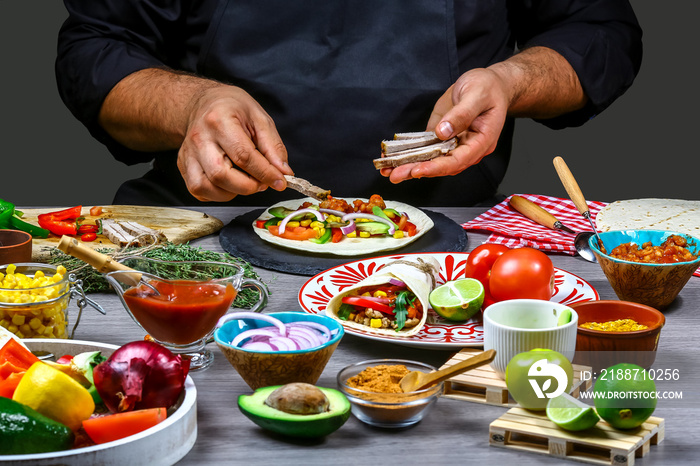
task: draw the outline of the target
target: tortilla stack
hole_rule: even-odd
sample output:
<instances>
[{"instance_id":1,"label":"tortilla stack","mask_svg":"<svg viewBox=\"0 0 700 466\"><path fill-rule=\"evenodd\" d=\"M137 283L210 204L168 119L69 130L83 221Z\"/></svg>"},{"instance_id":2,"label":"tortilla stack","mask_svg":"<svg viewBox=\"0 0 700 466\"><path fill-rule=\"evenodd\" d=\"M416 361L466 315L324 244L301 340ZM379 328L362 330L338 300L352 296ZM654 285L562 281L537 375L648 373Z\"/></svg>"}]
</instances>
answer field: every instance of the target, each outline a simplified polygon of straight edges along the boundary
<instances>
[{"instance_id":1,"label":"tortilla stack","mask_svg":"<svg viewBox=\"0 0 700 466\"><path fill-rule=\"evenodd\" d=\"M327 315L340 321L344 326L380 335L401 336L407 337L418 333L425 323L430 306L428 298L431 291L435 288L440 269L439 262L432 256L427 255L420 257L406 257L390 262L373 274L345 290L331 299L326 310ZM393 329L382 329L374 328L352 321L339 319L338 314L344 296L351 295L355 290L367 286L374 286L388 284L391 278L405 282L408 289L414 293L422 305L423 311L420 323L415 326L397 331Z\"/></svg>"}]
</instances>

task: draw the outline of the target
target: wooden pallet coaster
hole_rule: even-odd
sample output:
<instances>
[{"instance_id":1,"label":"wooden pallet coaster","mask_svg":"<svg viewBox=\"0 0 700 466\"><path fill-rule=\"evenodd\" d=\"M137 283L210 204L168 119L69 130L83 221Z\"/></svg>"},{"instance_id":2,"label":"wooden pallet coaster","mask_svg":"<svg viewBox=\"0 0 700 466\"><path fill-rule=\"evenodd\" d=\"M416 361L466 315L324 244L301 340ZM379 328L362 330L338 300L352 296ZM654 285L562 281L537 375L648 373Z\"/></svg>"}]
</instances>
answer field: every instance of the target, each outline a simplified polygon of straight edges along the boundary
<instances>
[{"instance_id":1,"label":"wooden pallet coaster","mask_svg":"<svg viewBox=\"0 0 700 466\"><path fill-rule=\"evenodd\" d=\"M491 423L489 429L489 445L540 454L587 463L618 466L634 466L635 458L647 456L651 445L656 445L664 440L665 422L662 418L651 417L637 429L625 430L617 430L601 419L593 428L578 432L570 432L559 428L547 418L545 412L534 412L519 408L512 408L499 418Z\"/></svg>"},{"instance_id":2,"label":"wooden pallet coaster","mask_svg":"<svg viewBox=\"0 0 700 466\"><path fill-rule=\"evenodd\" d=\"M504 380L497 375L490 365L486 365L471 370L456 376L446 381L445 386L444 397L505 407L515 407L519 406L510 396ZM574 378L570 394L577 398L581 390L586 391L592 386L592 380L581 380L581 371L591 371L591 367L573 364ZM464 348L444 364L441 368L445 368L464 360L482 353L481 349Z\"/></svg>"}]
</instances>

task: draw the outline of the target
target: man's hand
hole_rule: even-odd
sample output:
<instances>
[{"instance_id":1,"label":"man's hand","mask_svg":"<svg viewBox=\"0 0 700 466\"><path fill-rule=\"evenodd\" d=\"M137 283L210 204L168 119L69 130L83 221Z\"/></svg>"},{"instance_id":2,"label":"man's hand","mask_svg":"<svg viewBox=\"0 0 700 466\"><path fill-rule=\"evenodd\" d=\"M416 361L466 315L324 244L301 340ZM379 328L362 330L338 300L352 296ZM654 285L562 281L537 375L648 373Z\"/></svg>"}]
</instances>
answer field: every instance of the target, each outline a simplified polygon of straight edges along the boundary
<instances>
[{"instance_id":1,"label":"man's hand","mask_svg":"<svg viewBox=\"0 0 700 466\"><path fill-rule=\"evenodd\" d=\"M267 189L268 185L281 192L287 187L282 175L293 174L287 163L287 152L271 118L253 98L240 88L224 86L206 89L192 106L184 140L179 151L177 165L191 194L201 201L227 201L238 195L248 195Z\"/></svg>"},{"instance_id":2,"label":"man's hand","mask_svg":"<svg viewBox=\"0 0 700 466\"><path fill-rule=\"evenodd\" d=\"M395 183L414 178L448 176L460 173L494 151L507 116L522 117L548 118L581 108L585 105L586 99L577 76L567 61L555 51L542 47L534 47L484 69L473 69L464 74L440 97L433 110L426 130L434 130L439 138L445 140L455 136L459 137L459 146L447 155L424 162L408 164L393 168L382 169L381 173Z\"/></svg>"},{"instance_id":3,"label":"man's hand","mask_svg":"<svg viewBox=\"0 0 700 466\"><path fill-rule=\"evenodd\" d=\"M255 100L242 89L193 76L160 69L147 69L129 75L117 84L104 101L100 114L100 123L111 136L129 148L142 151L179 149L177 165L190 193L200 201L227 201L238 195L249 195L271 187L279 192L286 188L285 174L294 174L287 163L287 152L271 118Z\"/></svg>"}]
</instances>

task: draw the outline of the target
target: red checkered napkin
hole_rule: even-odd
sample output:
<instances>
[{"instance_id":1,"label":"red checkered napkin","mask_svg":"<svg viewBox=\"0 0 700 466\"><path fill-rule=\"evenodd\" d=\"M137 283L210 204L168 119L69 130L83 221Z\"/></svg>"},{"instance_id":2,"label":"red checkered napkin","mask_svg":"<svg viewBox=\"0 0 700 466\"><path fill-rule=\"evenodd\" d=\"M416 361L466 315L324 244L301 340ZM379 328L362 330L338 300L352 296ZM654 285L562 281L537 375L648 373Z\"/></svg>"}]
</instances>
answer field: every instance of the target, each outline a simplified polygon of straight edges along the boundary
<instances>
[{"instance_id":1,"label":"red checkered napkin","mask_svg":"<svg viewBox=\"0 0 700 466\"><path fill-rule=\"evenodd\" d=\"M490 243L503 244L509 247L532 247L548 252L559 252L575 255L574 239L576 235L559 230L554 230L538 224L524 216L509 205L509 198L474 219L461 225L465 230L485 230L493 232L486 242ZM535 194L518 194L533 202L552 214L565 225L577 232L584 231L591 231L591 227L587 220L581 215L571 200ZM603 202L587 201L594 224L597 213L607 204Z\"/></svg>"}]
</instances>

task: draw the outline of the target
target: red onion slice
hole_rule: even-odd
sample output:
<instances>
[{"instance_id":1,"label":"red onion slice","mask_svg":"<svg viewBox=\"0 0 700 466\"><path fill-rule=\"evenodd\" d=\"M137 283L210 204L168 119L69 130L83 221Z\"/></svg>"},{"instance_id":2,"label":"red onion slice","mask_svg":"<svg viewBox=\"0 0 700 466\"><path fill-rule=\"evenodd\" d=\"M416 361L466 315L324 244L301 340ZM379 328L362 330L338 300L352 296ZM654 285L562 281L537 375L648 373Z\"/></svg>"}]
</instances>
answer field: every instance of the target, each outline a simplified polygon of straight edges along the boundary
<instances>
[{"instance_id":1,"label":"red onion slice","mask_svg":"<svg viewBox=\"0 0 700 466\"><path fill-rule=\"evenodd\" d=\"M234 313L230 313L225 315L220 318L217 324L217 327L221 327L225 323L230 320L245 320L243 319L261 320L265 321L274 325L279 329L280 334L286 334L287 330L283 322L273 317L269 316L265 314L250 312L236 312Z\"/></svg>"},{"instance_id":2,"label":"red onion slice","mask_svg":"<svg viewBox=\"0 0 700 466\"><path fill-rule=\"evenodd\" d=\"M273 325L261 328L252 328L241 332L230 342L232 346L255 351L289 351L311 349L321 346L332 338L332 332L324 325L314 322L303 321L284 324L279 320L269 315L249 312L237 312L222 317L219 322L219 327L228 320L243 319L263 320Z\"/></svg>"},{"instance_id":3,"label":"red onion slice","mask_svg":"<svg viewBox=\"0 0 700 466\"><path fill-rule=\"evenodd\" d=\"M395 224L390 220L372 214L360 213L351 213L345 214L342 218L343 222L352 219L367 219L373 221L380 222L386 224L390 227L388 233L389 235L393 235L395 231Z\"/></svg>"},{"instance_id":4,"label":"red onion slice","mask_svg":"<svg viewBox=\"0 0 700 466\"><path fill-rule=\"evenodd\" d=\"M406 287L407 286L406 283L398 279L392 277L388 280L389 284L402 287Z\"/></svg>"},{"instance_id":5,"label":"red onion slice","mask_svg":"<svg viewBox=\"0 0 700 466\"><path fill-rule=\"evenodd\" d=\"M324 215L320 212L318 210L309 208L304 208L306 209L301 209L294 212L286 217L280 222L279 227L279 232L280 234L284 233L287 223L293 218L301 214L311 213L320 221L324 221L325 219Z\"/></svg>"},{"instance_id":6,"label":"red onion slice","mask_svg":"<svg viewBox=\"0 0 700 466\"><path fill-rule=\"evenodd\" d=\"M343 235L347 235L355 231L356 229L356 223L351 221L348 225L340 227L341 233L342 231Z\"/></svg>"}]
</instances>

